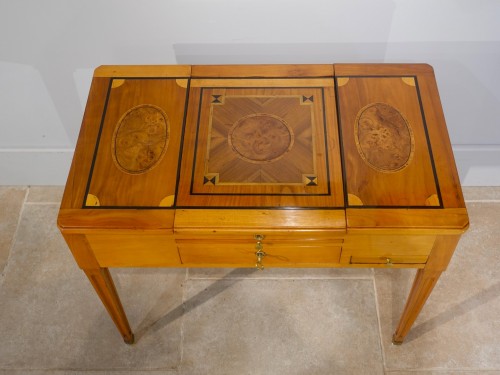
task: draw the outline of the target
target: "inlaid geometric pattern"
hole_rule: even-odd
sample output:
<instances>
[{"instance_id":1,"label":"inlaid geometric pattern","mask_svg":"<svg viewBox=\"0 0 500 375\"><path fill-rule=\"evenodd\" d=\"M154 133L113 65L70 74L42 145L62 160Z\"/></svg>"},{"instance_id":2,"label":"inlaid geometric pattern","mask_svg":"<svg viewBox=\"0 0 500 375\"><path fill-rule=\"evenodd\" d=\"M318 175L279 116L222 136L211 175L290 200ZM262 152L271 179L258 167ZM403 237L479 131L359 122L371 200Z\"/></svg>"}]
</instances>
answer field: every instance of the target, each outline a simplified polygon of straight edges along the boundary
<instances>
[{"instance_id":1,"label":"inlaid geometric pattern","mask_svg":"<svg viewBox=\"0 0 500 375\"><path fill-rule=\"evenodd\" d=\"M225 96L223 105L219 104L222 100L219 95L216 102L212 101L210 129L206 159L205 176L218 174L217 184L304 184L308 185L312 181L304 181L303 175L316 176L314 155L312 107L307 103L312 103L313 96Z\"/></svg>"},{"instance_id":2,"label":"inlaid geometric pattern","mask_svg":"<svg viewBox=\"0 0 500 375\"><path fill-rule=\"evenodd\" d=\"M186 122L183 155L181 164L180 183L176 201L179 206L192 207L340 207L344 205L337 126L334 97L334 82L331 78L298 79L197 79L192 80Z\"/></svg>"}]
</instances>

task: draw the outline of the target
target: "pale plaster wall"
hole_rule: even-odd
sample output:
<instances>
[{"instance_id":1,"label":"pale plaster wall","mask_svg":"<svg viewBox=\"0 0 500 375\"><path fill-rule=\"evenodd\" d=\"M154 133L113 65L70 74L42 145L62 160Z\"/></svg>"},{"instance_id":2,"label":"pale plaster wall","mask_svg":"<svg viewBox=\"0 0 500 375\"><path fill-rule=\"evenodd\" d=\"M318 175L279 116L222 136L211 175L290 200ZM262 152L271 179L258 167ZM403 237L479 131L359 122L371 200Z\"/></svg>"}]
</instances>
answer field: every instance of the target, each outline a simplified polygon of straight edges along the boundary
<instances>
[{"instance_id":1,"label":"pale plaster wall","mask_svg":"<svg viewBox=\"0 0 500 375\"><path fill-rule=\"evenodd\" d=\"M463 185L500 185L500 0L467 1L463 0L379 0L311 1L283 0L153 0L142 1L120 0L105 1L47 0L0 0L0 184L64 184L78 133L93 69L102 64L318 63L349 62L427 62L434 66L444 110Z\"/></svg>"}]
</instances>

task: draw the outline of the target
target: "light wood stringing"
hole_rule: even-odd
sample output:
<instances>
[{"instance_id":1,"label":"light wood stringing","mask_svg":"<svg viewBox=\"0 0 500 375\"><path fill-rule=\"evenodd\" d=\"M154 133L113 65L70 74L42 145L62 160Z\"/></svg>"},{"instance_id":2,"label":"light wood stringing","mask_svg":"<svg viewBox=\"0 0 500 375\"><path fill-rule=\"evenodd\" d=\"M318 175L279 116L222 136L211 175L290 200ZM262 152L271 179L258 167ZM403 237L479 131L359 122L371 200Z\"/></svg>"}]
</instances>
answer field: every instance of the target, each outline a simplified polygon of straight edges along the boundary
<instances>
[{"instance_id":1,"label":"light wood stringing","mask_svg":"<svg viewBox=\"0 0 500 375\"><path fill-rule=\"evenodd\" d=\"M419 269L405 308L393 338L396 343L402 342L441 274L446 268L462 233L467 229L469 223L432 68L424 64L339 64L335 65L197 66L104 66L96 69L58 219L58 225L78 264L85 272L126 342L133 342L132 333L107 267L192 267L253 267L255 263L255 234L264 235L263 250L270 255L263 258L264 267L410 267ZM254 209L231 209L246 200L229 196L223 200L210 197L192 198L189 190L195 140L192 124L197 120L201 89L227 90L243 84L258 94L267 94L258 88L322 87L325 94L324 114L327 120L327 139L330 187L333 200L253 197L246 202ZM112 158L98 153L90 193L101 206L82 209L108 90L111 90L107 119L100 139L108 150L115 123L126 110L145 101L154 105L162 89L153 89L156 84L140 82L148 78L169 78L167 101L158 107L173 106L164 112L175 122L168 149L171 153L159 162L172 173L169 179L161 180L164 172L142 181L128 179L109 172ZM386 102L407 116L413 132L416 126L415 153L403 169L392 174L368 171L369 181L349 129L354 123L344 124L345 117L355 117L361 103ZM185 134L179 190L175 191L185 100L179 93L186 93L189 86L191 95L187 110L186 128L192 127ZM425 142L416 120L420 109L402 94L418 88L429 135ZM432 183L425 151L430 145L441 196ZM347 190L349 207L345 208L340 150L342 144L347 169ZM337 79L343 138L337 133L334 77L341 77ZM101 208L112 205L151 206L153 202L167 209ZM392 90L380 90L358 76L376 78ZM179 206L179 201L205 207L223 203L229 208L190 208ZM119 98L116 94L132 86L141 88L135 100L133 90ZM352 98L341 97L354 85L359 89ZM287 209L316 206L337 207L337 209ZM359 101L349 113L353 100ZM404 208L411 205L424 206L420 208ZM389 86L398 81L397 90ZM423 208L440 204L442 208ZM120 189L112 187L119 180ZM275 209L258 209L268 205ZM407 198L408 190L415 196ZM404 207L383 208L392 205Z\"/></svg>"}]
</instances>

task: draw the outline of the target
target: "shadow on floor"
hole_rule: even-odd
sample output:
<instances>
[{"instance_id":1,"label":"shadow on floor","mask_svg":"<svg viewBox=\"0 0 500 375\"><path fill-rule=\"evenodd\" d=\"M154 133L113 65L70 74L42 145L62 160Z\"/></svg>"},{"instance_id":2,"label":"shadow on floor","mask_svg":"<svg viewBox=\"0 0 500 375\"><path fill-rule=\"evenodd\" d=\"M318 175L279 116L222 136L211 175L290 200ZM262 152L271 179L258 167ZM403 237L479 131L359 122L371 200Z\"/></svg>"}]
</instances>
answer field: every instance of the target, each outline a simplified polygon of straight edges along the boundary
<instances>
[{"instance_id":1,"label":"shadow on floor","mask_svg":"<svg viewBox=\"0 0 500 375\"><path fill-rule=\"evenodd\" d=\"M500 282L498 282L461 302L454 305L445 311L430 319L413 327L404 342L407 343L417 339L423 335L431 331L435 328L448 322L460 316L464 315L498 297L500 297Z\"/></svg>"},{"instance_id":2,"label":"shadow on floor","mask_svg":"<svg viewBox=\"0 0 500 375\"><path fill-rule=\"evenodd\" d=\"M244 277L256 272L256 269L234 269L222 278L216 281L207 288L185 301L180 305L165 314L159 319L153 320L152 317L160 315L158 313L164 305L163 298L160 298L157 303L149 312L136 329L134 334L136 342L149 333L153 331L159 330L197 307L198 307L237 283L244 279ZM238 275L238 279L233 277Z\"/></svg>"}]
</instances>

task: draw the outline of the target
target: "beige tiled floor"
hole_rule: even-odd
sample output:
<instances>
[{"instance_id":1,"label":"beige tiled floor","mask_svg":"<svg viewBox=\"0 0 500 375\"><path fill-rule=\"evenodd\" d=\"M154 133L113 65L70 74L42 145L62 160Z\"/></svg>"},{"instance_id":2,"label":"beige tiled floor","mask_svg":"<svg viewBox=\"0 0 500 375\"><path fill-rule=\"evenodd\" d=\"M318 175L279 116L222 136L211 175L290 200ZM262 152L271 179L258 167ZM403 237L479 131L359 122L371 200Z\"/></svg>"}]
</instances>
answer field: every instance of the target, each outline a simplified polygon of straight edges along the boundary
<instances>
[{"instance_id":1,"label":"beige tiled floor","mask_svg":"<svg viewBox=\"0 0 500 375\"><path fill-rule=\"evenodd\" d=\"M121 375L259 374L377 374L407 375L454 374L500 374L500 188L466 188L465 192L472 226L462 240L448 269L439 282L403 346L391 346L390 337L402 308L414 274L412 270L331 269L299 270L274 269L261 272L238 269L116 269L111 271L138 341L133 347L123 344L112 323L83 273L79 270L56 228L55 222L62 191L61 187L0 187L0 374L60 375L67 374Z\"/></svg>"}]
</instances>

